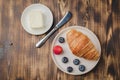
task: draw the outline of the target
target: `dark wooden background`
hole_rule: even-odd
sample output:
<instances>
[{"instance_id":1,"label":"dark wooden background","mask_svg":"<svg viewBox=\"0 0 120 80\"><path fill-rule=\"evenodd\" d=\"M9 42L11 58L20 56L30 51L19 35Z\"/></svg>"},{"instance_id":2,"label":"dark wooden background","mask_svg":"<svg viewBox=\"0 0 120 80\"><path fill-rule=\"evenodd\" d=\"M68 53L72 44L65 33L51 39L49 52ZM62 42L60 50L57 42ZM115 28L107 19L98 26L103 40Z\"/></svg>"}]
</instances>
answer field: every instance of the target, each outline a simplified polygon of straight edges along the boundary
<instances>
[{"instance_id":1,"label":"dark wooden background","mask_svg":"<svg viewBox=\"0 0 120 80\"><path fill-rule=\"evenodd\" d=\"M120 0L0 0L0 80L119 80L120 78L120 25ZM54 63L51 57L50 53L51 43L58 32L67 27L71 26L74 25L84 26L88 28L94 32L98 37L100 41L102 49L102 53L101 58L97 66L90 72L84 75L80 76L74 76L66 74L59 70ZM38 42L41 37L45 36L45 34L40 36L36 36L28 34L23 28L20 21L21 15L23 11L25 8L34 3L41 3L47 6L52 10L54 17L54 25L62 18L66 11L71 11L73 15L72 19L51 37L42 48L35 48L35 44Z\"/></svg>"}]
</instances>

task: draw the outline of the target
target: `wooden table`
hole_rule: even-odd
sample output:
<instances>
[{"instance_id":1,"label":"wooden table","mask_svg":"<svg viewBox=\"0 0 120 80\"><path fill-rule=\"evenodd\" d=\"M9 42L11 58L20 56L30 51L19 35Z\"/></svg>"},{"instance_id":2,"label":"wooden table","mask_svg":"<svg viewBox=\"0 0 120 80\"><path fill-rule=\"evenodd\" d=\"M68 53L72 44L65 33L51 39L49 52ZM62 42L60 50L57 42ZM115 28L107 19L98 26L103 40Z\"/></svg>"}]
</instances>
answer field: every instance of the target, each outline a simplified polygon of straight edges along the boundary
<instances>
[{"instance_id":1,"label":"wooden table","mask_svg":"<svg viewBox=\"0 0 120 80\"><path fill-rule=\"evenodd\" d=\"M120 25L120 0L0 0L0 80L119 80L120 78ZM54 38L57 34L60 31L67 27L71 26L73 25L77 25L86 27L95 33L99 39L101 44L102 52L101 58L98 64L93 70L86 74L81 76L74 76L66 74L59 70L54 63L51 57L50 52L51 44ZM71 11L73 15L72 19L52 36L50 38L43 47L39 48L35 48L35 44L46 34L39 36L35 36L27 33L23 28L20 21L22 12L25 8L34 3L41 3L47 6L52 10L54 17L54 22L53 26L63 17L66 11Z\"/></svg>"}]
</instances>

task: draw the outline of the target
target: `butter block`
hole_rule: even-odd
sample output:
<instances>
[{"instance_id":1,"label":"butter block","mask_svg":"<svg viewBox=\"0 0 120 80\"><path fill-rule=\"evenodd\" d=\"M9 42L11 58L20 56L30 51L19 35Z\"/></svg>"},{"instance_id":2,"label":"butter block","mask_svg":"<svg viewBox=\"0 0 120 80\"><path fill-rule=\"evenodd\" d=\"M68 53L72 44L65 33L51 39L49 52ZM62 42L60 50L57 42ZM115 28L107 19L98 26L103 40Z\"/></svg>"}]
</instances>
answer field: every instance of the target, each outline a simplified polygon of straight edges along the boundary
<instances>
[{"instance_id":1,"label":"butter block","mask_svg":"<svg viewBox=\"0 0 120 80\"><path fill-rule=\"evenodd\" d=\"M41 11L37 10L34 10L30 12L29 15L29 19L30 27L33 28L43 28L44 27L43 22L43 16Z\"/></svg>"}]
</instances>

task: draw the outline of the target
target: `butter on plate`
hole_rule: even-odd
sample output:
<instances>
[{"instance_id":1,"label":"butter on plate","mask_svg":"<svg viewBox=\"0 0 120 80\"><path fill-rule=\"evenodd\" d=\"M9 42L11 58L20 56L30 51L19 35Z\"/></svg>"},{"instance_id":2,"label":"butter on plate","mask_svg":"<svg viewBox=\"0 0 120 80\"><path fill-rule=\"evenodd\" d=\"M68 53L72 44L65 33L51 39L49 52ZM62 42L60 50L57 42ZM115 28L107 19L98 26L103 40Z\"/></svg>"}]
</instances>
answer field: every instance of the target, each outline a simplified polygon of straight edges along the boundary
<instances>
[{"instance_id":1,"label":"butter on plate","mask_svg":"<svg viewBox=\"0 0 120 80\"><path fill-rule=\"evenodd\" d=\"M32 28L43 28L44 27L43 20L43 15L41 11L37 10L34 10L30 11L30 12L28 16L29 16L29 21L31 29Z\"/></svg>"}]
</instances>

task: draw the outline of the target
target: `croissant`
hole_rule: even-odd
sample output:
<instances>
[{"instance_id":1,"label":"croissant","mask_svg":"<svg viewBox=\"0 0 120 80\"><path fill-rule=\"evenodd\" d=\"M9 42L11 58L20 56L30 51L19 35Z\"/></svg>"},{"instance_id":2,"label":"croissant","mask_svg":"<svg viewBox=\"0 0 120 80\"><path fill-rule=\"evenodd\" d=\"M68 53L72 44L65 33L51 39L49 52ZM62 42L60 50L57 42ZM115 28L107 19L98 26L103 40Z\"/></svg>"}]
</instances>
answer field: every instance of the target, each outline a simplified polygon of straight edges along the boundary
<instances>
[{"instance_id":1,"label":"croissant","mask_svg":"<svg viewBox=\"0 0 120 80\"><path fill-rule=\"evenodd\" d=\"M79 57L82 57L89 60L97 60L99 58L99 54L95 47L88 37L82 33L74 29L72 29L69 31L68 32L66 35L67 39L67 44L68 42L69 47L73 54Z\"/></svg>"}]
</instances>

